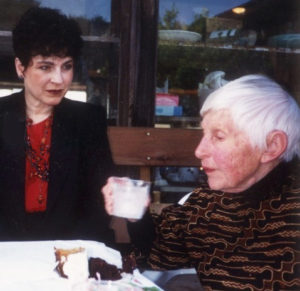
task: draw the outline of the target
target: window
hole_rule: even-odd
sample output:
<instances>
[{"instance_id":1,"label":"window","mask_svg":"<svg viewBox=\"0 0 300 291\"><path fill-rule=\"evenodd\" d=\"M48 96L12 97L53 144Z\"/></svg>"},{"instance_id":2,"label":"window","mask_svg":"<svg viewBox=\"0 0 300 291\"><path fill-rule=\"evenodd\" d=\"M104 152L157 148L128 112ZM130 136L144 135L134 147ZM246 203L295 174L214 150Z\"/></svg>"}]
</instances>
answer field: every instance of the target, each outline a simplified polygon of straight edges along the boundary
<instances>
[{"instance_id":1,"label":"window","mask_svg":"<svg viewBox=\"0 0 300 291\"><path fill-rule=\"evenodd\" d=\"M207 95L227 82L243 75L253 73L262 73L268 75L282 85L300 102L300 85L299 81L300 69L300 0L262 0L258 1L236 0L160 0L159 9L157 73L155 117L156 127L199 127L199 111ZM198 168L180 168L167 167L155 169L155 190L161 192L161 202L176 202L181 195L193 189L204 178Z\"/></svg>"},{"instance_id":2,"label":"window","mask_svg":"<svg viewBox=\"0 0 300 291\"><path fill-rule=\"evenodd\" d=\"M64 13L74 18L79 24L82 30L84 42L83 56L78 65L72 86L66 97L71 99L98 104L100 104L107 108L107 112L110 118L114 119L116 114L116 104L112 104L113 95L116 90L111 92L112 83L116 84L118 77L118 65L119 39L112 37L110 33L111 23L111 1L103 0L92 0L79 1L67 0L63 1L43 0L12 0L8 1L0 0L0 7L0 96L6 95L21 89L22 84L17 78L14 66L14 56L12 48L11 32L14 25L20 16L29 8L38 5L58 9Z\"/></svg>"},{"instance_id":3,"label":"window","mask_svg":"<svg viewBox=\"0 0 300 291\"><path fill-rule=\"evenodd\" d=\"M263 0L259 1L231 0L205 0L201 1L193 0L186 1L180 0L160 0L159 13L159 38L158 53L156 97L156 123L172 126L186 127L197 126L199 110L207 95L215 89L228 81L249 73L262 73L271 77L285 87L294 97L300 101L300 86L298 81L299 71L300 43L300 25L299 21L300 7L300 2L296 0ZM171 106L163 107L168 102L172 102Z\"/></svg>"}]
</instances>

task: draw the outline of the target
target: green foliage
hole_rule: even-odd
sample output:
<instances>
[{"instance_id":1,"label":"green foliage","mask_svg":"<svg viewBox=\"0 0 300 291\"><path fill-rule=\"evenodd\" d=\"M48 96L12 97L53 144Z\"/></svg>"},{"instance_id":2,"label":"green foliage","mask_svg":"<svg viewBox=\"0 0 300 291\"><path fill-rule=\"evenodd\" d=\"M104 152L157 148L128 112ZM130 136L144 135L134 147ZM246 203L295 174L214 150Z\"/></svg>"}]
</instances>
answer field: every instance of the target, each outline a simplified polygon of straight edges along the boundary
<instances>
[{"instance_id":1,"label":"green foliage","mask_svg":"<svg viewBox=\"0 0 300 291\"><path fill-rule=\"evenodd\" d=\"M273 68L270 57L269 52L262 52L247 50L242 50L215 48L200 46L159 45L158 54L158 65L157 72L158 85L161 85L167 78L169 81L169 88L192 89L197 89L199 82L203 82L207 74L213 71L221 70L226 73L225 78L229 80L245 74L254 73L264 73L273 76Z\"/></svg>"},{"instance_id":2,"label":"green foliage","mask_svg":"<svg viewBox=\"0 0 300 291\"><path fill-rule=\"evenodd\" d=\"M208 73L215 71L225 71L225 80L232 80L243 75L253 73L264 73L270 76L274 75L274 70L269 52L264 52L244 49L244 50L207 47L203 45L164 45L160 44L158 50L157 86L162 87L165 80L168 79L169 83L169 89L180 89L189 90L180 94L180 103L183 107L183 116L198 116L199 106L197 95L198 84L203 82ZM195 91L192 94L190 90Z\"/></svg>"},{"instance_id":3,"label":"green foliage","mask_svg":"<svg viewBox=\"0 0 300 291\"><path fill-rule=\"evenodd\" d=\"M102 16L99 16L95 17L90 20L84 17L73 17L80 26L83 35L102 35L106 33L108 33L110 27L110 23L105 20Z\"/></svg>"},{"instance_id":4,"label":"green foliage","mask_svg":"<svg viewBox=\"0 0 300 291\"><path fill-rule=\"evenodd\" d=\"M202 35L202 41L204 41L206 36L206 17L200 14L198 14L194 16L194 20L193 21L187 28L187 30L199 33Z\"/></svg>"},{"instance_id":5,"label":"green foliage","mask_svg":"<svg viewBox=\"0 0 300 291\"><path fill-rule=\"evenodd\" d=\"M163 17L163 21L160 21L159 28L160 29L168 29L166 30L175 29L181 29L182 27L182 25L177 19L179 12L180 11L176 8L174 2L170 10L166 10L165 14Z\"/></svg>"}]
</instances>

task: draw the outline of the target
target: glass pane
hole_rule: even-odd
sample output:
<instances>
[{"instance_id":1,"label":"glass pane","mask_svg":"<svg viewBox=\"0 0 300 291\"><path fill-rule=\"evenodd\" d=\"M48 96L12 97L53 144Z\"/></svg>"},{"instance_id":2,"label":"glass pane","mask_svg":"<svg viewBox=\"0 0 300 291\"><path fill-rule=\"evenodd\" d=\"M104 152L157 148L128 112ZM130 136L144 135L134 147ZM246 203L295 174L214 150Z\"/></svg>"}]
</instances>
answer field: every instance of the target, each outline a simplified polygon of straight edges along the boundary
<instances>
[{"instance_id":1,"label":"glass pane","mask_svg":"<svg viewBox=\"0 0 300 291\"><path fill-rule=\"evenodd\" d=\"M41 6L59 9L64 13L76 19L80 25L84 35L100 35L108 33L110 27L111 1L103 0L87 0L83 1L65 0L64 1L58 0L37 0L40 2Z\"/></svg>"},{"instance_id":2,"label":"glass pane","mask_svg":"<svg viewBox=\"0 0 300 291\"><path fill-rule=\"evenodd\" d=\"M159 13L159 42L158 51L156 111L156 123L166 126L186 127L197 126L199 110L207 95L215 89L228 81L249 73L263 73L272 77L288 89L294 97L300 100L300 87L297 77L299 73L300 39L300 27L299 22L300 2L296 0L285 1L281 0L272 1L268 0L255 1L235 0L160 0Z\"/></svg>"},{"instance_id":3,"label":"glass pane","mask_svg":"<svg viewBox=\"0 0 300 291\"><path fill-rule=\"evenodd\" d=\"M117 72L119 47L119 40L110 36L110 29L111 1L103 0L87 0L83 1L63 0L41 0L37 1L31 0L0 0L0 96L4 96L16 90L20 90L22 84L17 78L14 66L14 56L12 48L11 31L16 21L28 8L38 5L58 9L65 14L70 16L78 22L82 29L84 42L83 56L79 62L71 89L67 94L67 98L104 105L107 109L108 115L112 117L111 113L115 114L115 110L112 110L111 101L113 94L117 90L112 90L117 83L118 76Z\"/></svg>"},{"instance_id":4,"label":"glass pane","mask_svg":"<svg viewBox=\"0 0 300 291\"><path fill-rule=\"evenodd\" d=\"M84 35L100 35L106 33L109 29L110 25L111 5L111 1L103 0L85 0L81 1L67 0L26 0L1 0L0 3L1 10L0 11L0 30L11 30L14 24L23 12L27 10L29 7L36 6L55 8L60 10L65 14L75 18L80 24Z\"/></svg>"}]
</instances>

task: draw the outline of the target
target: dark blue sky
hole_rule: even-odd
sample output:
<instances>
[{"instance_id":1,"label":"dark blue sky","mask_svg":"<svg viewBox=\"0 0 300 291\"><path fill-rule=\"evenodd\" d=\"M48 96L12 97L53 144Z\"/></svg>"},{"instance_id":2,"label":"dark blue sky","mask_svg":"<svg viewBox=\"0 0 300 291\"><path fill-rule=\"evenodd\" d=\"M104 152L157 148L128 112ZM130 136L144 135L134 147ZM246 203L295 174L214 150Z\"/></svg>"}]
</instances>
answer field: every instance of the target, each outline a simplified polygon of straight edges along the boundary
<instances>
[{"instance_id":1,"label":"dark blue sky","mask_svg":"<svg viewBox=\"0 0 300 291\"><path fill-rule=\"evenodd\" d=\"M110 21L111 7L110 9L111 1L107 0L38 0L41 4L41 6L47 6L47 7L60 9L65 14L73 16L82 16L88 18L92 18L98 16L102 16L105 20Z\"/></svg>"},{"instance_id":2,"label":"dark blue sky","mask_svg":"<svg viewBox=\"0 0 300 291\"><path fill-rule=\"evenodd\" d=\"M181 23L189 24L193 20L195 14L199 14L202 10L204 8L208 9L210 17L244 3L249 1L247 0L160 0L159 13L161 17L165 14L165 11L171 9L174 2L175 7L180 11L178 18ZM92 18L96 16L102 16L105 20L110 21L110 7L111 1L107 0L38 0L42 6L57 8L61 10L65 13L69 15L76 16L83 16L88 18Z\"/></svg>"}]
</instances>

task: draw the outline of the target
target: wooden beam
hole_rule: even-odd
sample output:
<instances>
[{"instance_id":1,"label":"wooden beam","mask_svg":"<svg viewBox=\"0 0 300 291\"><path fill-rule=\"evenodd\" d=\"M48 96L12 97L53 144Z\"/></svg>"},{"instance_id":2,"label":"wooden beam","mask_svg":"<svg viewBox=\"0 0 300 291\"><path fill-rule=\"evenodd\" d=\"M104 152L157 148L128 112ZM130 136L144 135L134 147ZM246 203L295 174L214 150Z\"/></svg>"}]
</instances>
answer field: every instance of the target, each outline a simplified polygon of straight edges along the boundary
<instances>
[{"instance_id":1,"label":"wooden beam","mask_svg":"<svg viewBox=\"0 0 300 291\"><path fill-rule=\"evenodd\" d=\"M122 126L153 126L154 122L154 104L155 98L157 35L158 11L158 0L112 0L112 25L111 29L112 35L120 38L119 77L119 86L117 108L118 112L117 125Z\"/></svg>"},{"instance_id":2,"label":"wooden beam","mask_svg":"<svg viewBox=\"0 0 300 291\"><path fill-rule=\"evenodd\" d=\"M111 148L114 160L117 165L144 166L199 166L200 162L194 155L194 151L200 140L202 134L202 130L174 128L169 129L138 127L109 127L108 132Z\"/></svg>"}]
</instances>

